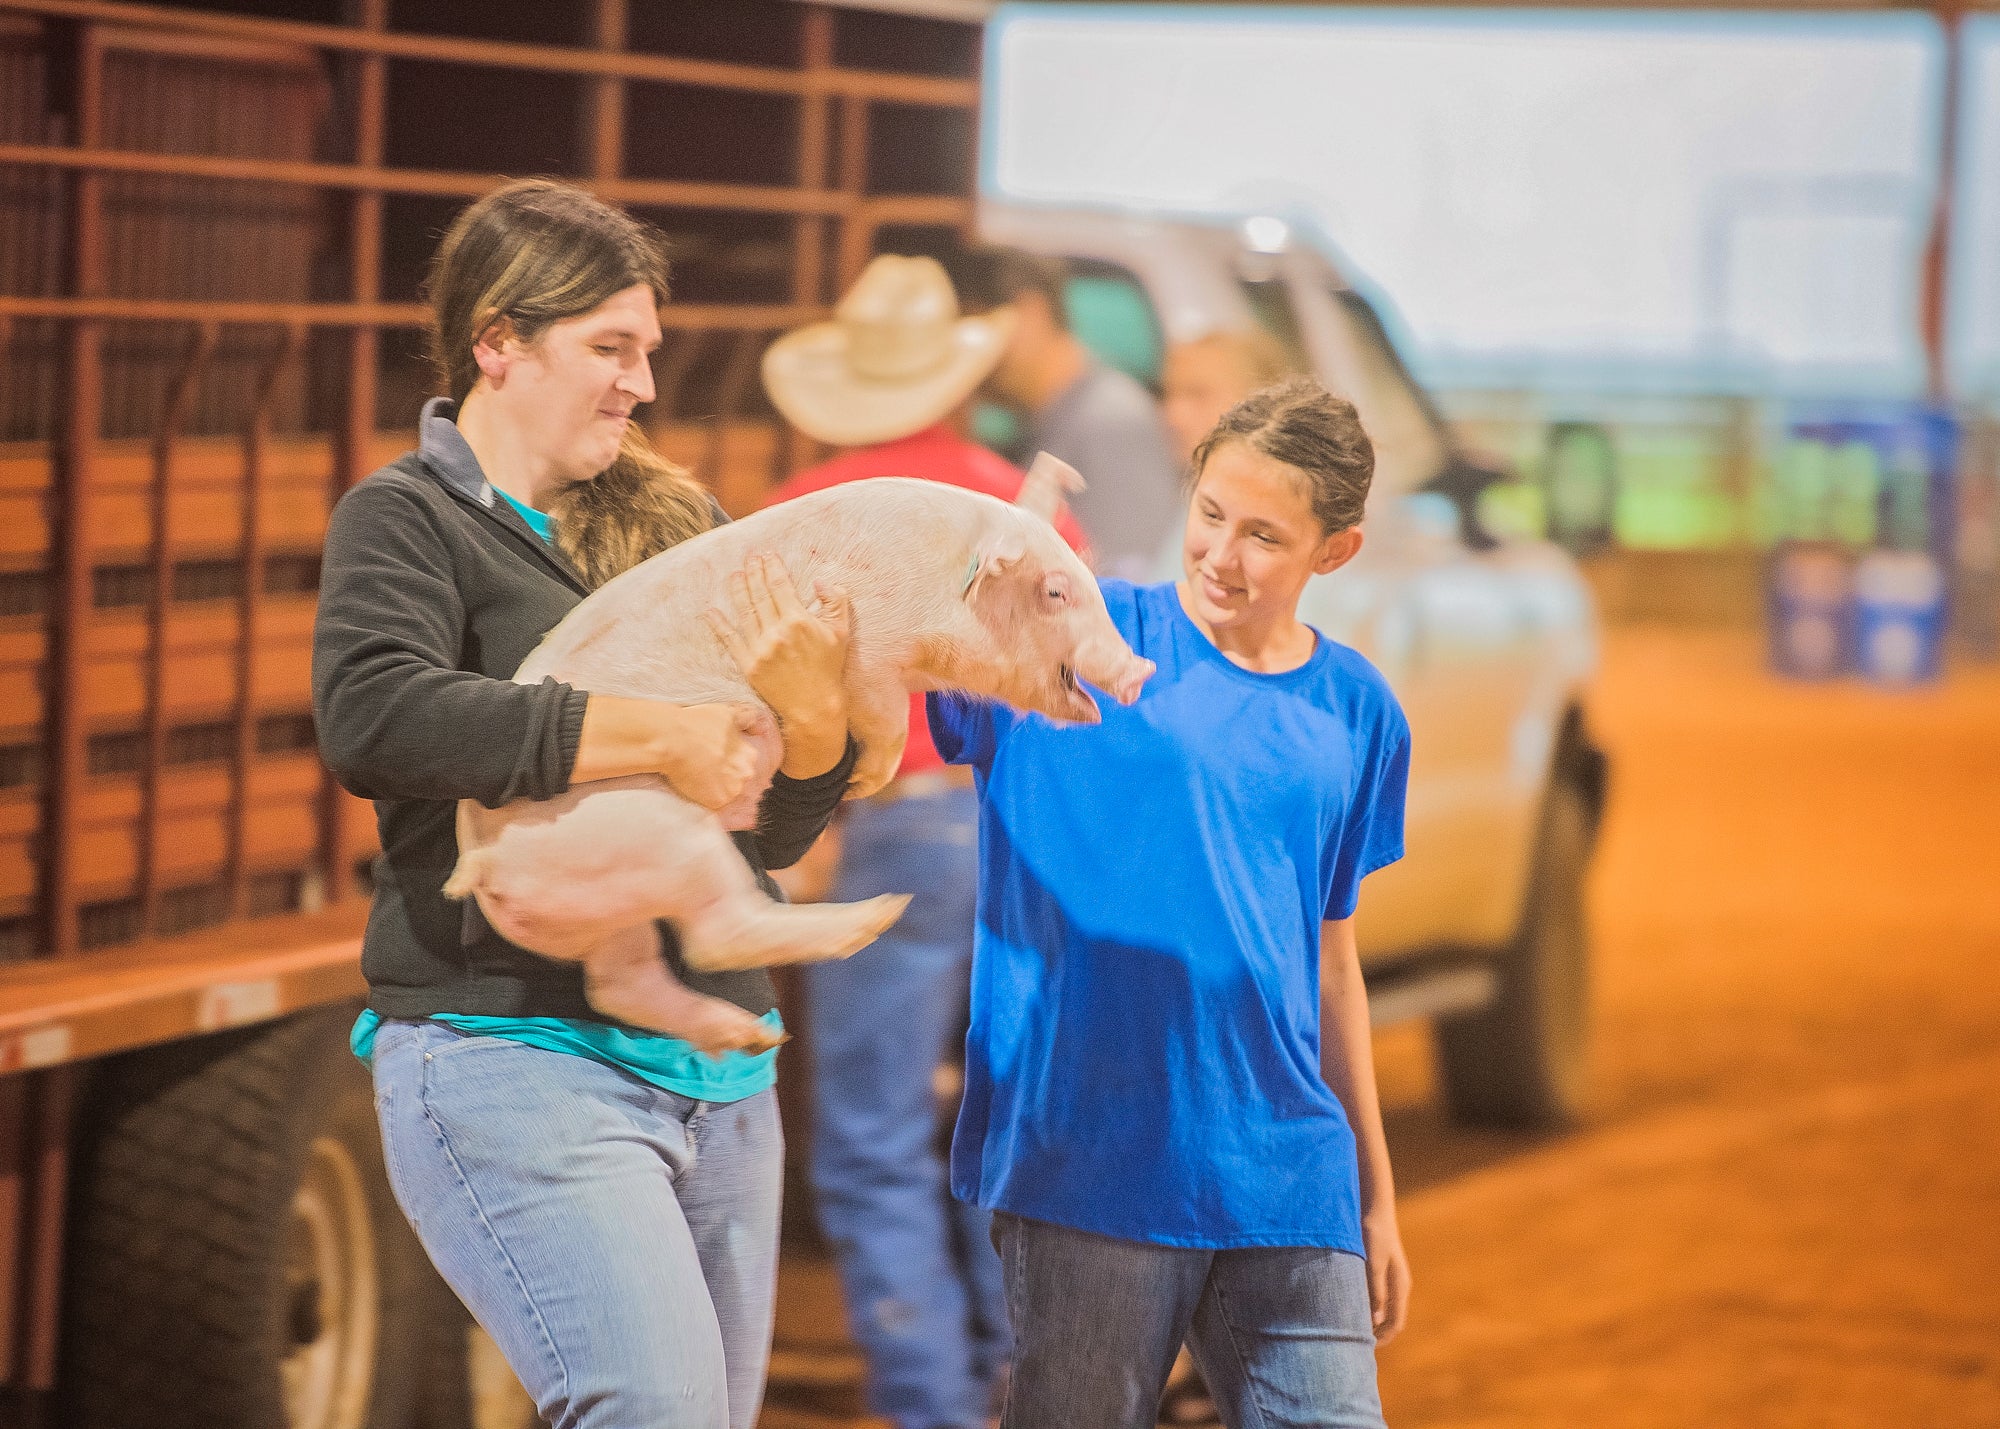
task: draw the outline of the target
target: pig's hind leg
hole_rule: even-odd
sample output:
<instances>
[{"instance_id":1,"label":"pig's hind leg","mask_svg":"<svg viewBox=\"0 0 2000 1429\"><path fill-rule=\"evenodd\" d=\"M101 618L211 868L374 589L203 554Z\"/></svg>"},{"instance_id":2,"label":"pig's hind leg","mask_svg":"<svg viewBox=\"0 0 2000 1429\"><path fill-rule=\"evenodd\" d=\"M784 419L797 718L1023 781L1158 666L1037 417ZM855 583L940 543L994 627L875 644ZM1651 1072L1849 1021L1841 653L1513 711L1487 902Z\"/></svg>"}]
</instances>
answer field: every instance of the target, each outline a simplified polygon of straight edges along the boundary
<instances>
[{"instance_id":1,"label":"pig's hind leg","mask_svg":"<svg viewBox=\"0 0 2000 1429\"><path fill-rule=\"evenodd\" d=\"M865 947L899 919L910 900L910 895L882 895L856 903L779 904L771 901L752 885L752 896L716 900L677 922L686 962L707 972L841 959Z\"/></svg>"},{"instance_id":2,"label":"pig's hind leg","mask_svg":"<svg viewBox=\"0 0 2000 1429\"><path fill-rule=\"evenodd\" d=\"M780 1044L786 1036L747 1011L722 1000L695 992L675 978L663 959L658 927L650 923L625 930L593 948L583 959L587 997L594 1010L626 1024L677 1037L712 1055L734 1050L758 1053Z\"/></svg>"},{"instance_id":3,"label":"pig's hind leg","mask_svg":"<svg viewBox=\"0 0 2000 1429\"><path fill-rule=\"evenodd\" d=\"M688 964L706 972L844 957L867 945L900 916L908 898L889 895L859 903L791 906L773 902L763 893L739 851L714 817L670 792L661 780L610 781L570 792L561 799L519 809L482 846L473 889L489 921L505 939L543 956L576 961L636 924L662 917L677 924Z\"/></svg>"}]
</instances>

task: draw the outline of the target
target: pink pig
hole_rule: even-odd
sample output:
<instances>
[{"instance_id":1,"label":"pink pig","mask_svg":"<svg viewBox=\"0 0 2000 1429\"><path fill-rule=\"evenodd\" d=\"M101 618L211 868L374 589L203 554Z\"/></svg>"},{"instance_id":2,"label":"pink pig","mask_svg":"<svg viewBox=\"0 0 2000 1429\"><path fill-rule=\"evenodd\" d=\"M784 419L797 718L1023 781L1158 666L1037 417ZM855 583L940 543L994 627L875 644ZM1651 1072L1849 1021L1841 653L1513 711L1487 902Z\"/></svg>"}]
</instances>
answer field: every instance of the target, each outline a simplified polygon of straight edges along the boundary
<instances>
[{"instance_id":1,"label":"pink pig","mask_svg":"<svg viewBox=\"0 0 2000 1429\"><path fill-rule=\"evenodd\" d=\"M777 555L799 590L844 586L853 608L844 679L851 730L862 749L847 797L870 795L894 775L907 733L908 691L956 688L1063 720L1095 724L1101 716L1079 678L1130 704L1154 667L1132 653L1113 624L1091 573L1050 525L1062 484L1081 485L1071 469L1043 456L1015 504L939 483L897 478L862 480L808 495L691 539L606 583L554 629L514 676L522 684L550 676L590 692L688 703L737 703L756 708L757 774L741 798L716 815L678 796L656 775L590 782L547 802L518 801L496 810L463 800L458 813L459 862L444 890L451 897L473 896L496 931L519 946L552 958L584 961L590 1003L608 1017L685 1038L706 1050L772 1045L770 1031L744 1010L686 989L658 958L651 920L673 920L689 965L712 971L845 957L864 947L899 917L909 898L890 894L854 904L779 905L765 897L724 829L747 829L783 751L775 722L702 617L717 593L754 553Z\"/></svg>"}]
</instances>

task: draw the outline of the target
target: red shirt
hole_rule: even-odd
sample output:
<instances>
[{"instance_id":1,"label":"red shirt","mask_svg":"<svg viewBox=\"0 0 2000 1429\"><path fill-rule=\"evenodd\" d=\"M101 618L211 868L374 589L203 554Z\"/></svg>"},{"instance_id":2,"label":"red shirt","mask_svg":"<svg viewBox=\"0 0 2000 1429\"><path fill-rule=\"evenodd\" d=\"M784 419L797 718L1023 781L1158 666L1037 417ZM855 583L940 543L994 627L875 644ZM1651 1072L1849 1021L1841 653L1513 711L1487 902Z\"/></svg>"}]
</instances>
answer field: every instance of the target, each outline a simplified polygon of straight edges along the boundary
<instances>
[{"instance_id":1,"label":"red shirt","mask_svg":"<svg viewBox=\"0 0 2000 1429\"><path fill-rule=\"evenodd\" d=\"M774 489L763 504L769 505L855 480L882 477L911 477L932 480L988 494L1010 502L1017 498L1026 476L1021 470L989 450L966 439L941 424L905 438L847 452L817 466L801 471ZM942 768L944 763L934 747L925 715L922 694L912 694L908 740L898 771L899 776ZM1055 527L1070 546L1081 554L1087 549L1084 534L1066 507L1059 515Z\"/></svg>"}]
</instances>

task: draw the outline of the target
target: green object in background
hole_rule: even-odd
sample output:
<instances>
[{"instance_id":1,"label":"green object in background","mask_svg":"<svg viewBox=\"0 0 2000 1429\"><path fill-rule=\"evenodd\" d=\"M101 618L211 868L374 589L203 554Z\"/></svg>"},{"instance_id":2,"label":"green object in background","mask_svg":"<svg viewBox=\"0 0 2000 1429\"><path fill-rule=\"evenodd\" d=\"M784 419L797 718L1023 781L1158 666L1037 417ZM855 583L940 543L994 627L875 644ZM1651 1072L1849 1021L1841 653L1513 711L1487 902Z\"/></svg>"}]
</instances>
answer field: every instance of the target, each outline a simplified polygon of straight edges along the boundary
<instances>
[{"instance_id":1,"label":"green object in background","mask_svg":"<svg viewBox=\"0 0 2000 1429\"><path fill-rule=\"evenodd\" d=\"M1876 511L1883 478L1876 449L1866 442L1848 441L1835 445L1813 438L1795 438L1784 443L1772 472L1770 508L1766 533L1776 541L1831 541L1854 548L1872 545L1876 535Z\"/></svg>"},{"instance_id":2,"label":"green object in background","mask_svg":"<svg viewBox=\"0 0 2000 1429\"><path fill-rule=\"evenodd\" d=\"M1888 494L1885 540L1889 549L1901 551L1922 551L1928 548L1930 537L1930 474L1926 451L1906 441L1899 446L1887 478Z\"/></svg>"},{"instance_id":3,"label":"green object in background","mask_svg":"<svg viewBox=\"0 0 2000 1429\"><path fill-rule=\"evenodd\" d=\"M1480 493L1478 500L1478 514L1481 525L1493 535L1502 539L1530 540L1543 538L1546 533L1545 504L1541 487L1525 481L1514 480L1493 484Z\"/></svg>"},{"instance_id":4,"label":"green object in background","mask_svg":"<svg viewBox=\"0 0 2000 1429\"><path fill-rule=\"evenodd\" d=\"M993 402L981 402L975 405L971 418L972 436L975 441L1002 455L1014 459L1025 439L1025 428L1018 415L1008 407Z\"/></svg>"},{"instance_id":5,"label":"green object in background","mask_svg":"<svg viewBox=\"0 0 2000 1429\"><path fill-rule=\"evenodd\" d=\"M1831 449L1822 442L1793 440L1784 445L1773 473L1774 536L1780 540L1812 542L1830 538L1826 494L1830 488Z\"/></svg>"},{"instance_id":6,"label":"green object in background","mask_svg":"<svg viewBox=\"0 0 2000 1429\"><path fill-rule=\"evenodd\" d=\"M1610 544L1618 501L1617 453L1608 428L1596 422L1558 422L1550 427L1543 485L1546 528L1550 538L1575 554L1584 554Z\"/></svg>"},{"instance_id":7,"label":"green object in background","mask_svg":"<svg viewBox=\"0 0 2000 1429\"><path fill-rule=\"evenodd\" d=\"M1833 451L1829 467L1827 533L1835 540L1851 547L1872 545L1877 535L1877 512L1883 477L1879 455L1873 446L1865 442L1844 442Z\"/></svg>"},{"instance_id":8,"label":"green object in background","mask_svg":"<svg viewBox=\"0 0 2000 1429\"><path fill-rule=\"evenodd\" d=\"M1130 280L1111 276L1079 275L1069 278L1065 292L1065 310L1072 333L1104 363L1125 372L1150 388L1159 388L1163 361L1163 340L1148 298Z\"/></svg>"},{"instance_id":9,"label":"green object in background","mask_svg":"<svg viewBox=\"0 0 2000 1429\"><path fill-rule=\"evenodd\" d=\"M1669 550L1715 549L1729 545L1738 537L1742 524L1735 499L1725 484L1723 454L1718 427L1705 423L1646 423L1629 423L1619 428L1620 484L1615 530L1619 544L1632 549Z\"/></svg>"}]
</instances>

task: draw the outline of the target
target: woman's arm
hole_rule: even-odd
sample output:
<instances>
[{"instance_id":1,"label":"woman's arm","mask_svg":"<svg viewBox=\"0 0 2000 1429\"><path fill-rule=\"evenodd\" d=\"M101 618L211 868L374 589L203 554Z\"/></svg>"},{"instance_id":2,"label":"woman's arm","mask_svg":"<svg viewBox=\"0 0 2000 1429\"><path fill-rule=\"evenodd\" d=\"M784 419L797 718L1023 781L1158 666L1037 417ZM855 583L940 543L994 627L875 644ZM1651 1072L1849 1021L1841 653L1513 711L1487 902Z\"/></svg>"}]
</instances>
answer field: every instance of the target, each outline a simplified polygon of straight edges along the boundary
<instances>
[{"instance_id":1,"label":"woman's arm","mask_svg":"<svg viewBox=\"0 0 2000 1429\"><path fill-rule=\"evenodd\" d=\"M739 734L740 716L731 708L594 697L552 679L528 686L458 669L465 632L465 608L452 577L450 552L421 505L387 480L364 483L339 503L329 527L314 635L314 712L322 756L343 785L359 796L478 800L492 808L516 798L547 799L563 793L572 781L645 772L663 773L685 796L716 808L736 797L754 768L751 752Z\"/></svg>"},{"instance_id":2,"label":"woman's arm","mask_svg":"<svg viewBox=\"0 0 2000 1429\"><path fill-rule=\"evenodd\" d=\"M1378 1344L1387 1342L1404 1326L1412 1280L1398 1225L1393 1180L1374 1075L1367 996L1360 968L1352 918L1323 923L1321 951L1321 1061L1323 1077L1344 1108L1355 1138L1359 1168L1363 1228L1373 1319Z\"/></svg>"},{"instance_id":3,"label":"woman's arm","mask_svg":"<svg viewBox=\"0 0 2000 1429\"><path fill-rule=\"evenodd\" d=\"M328 527L314 632L314 712L321 754L347 789L367 798L475 799L494 807L514 798L549 798L563 790L581 738L587 695L555 681L523 686L459 669L467 615L455 582L450 549L422 504L388 476L361 483L338 504Z\"/></svg>"},{"instance_id":4,"label":"woman's arm","mask_svg":"<svg viewBox=\"0 0 2000 1429\"><path fill-rule=\"evenodd\" d=\"M800 860L832 818L846 790L859 751L847 731L844 671L852 608L844 590L819 587L815 606L809 608L800 598L780 558L756 554L728 582L733 620L712 607L705 615L712 630L777 717L784 743L784 761L760 807L754 844L765 869L785 869Z\"/></svg>"},{"instance_id":5,"label":"woman's arm","mask_svg":"<svg viewBox=\"0 0 2000 1429\"><path fill-rule=\"evenodd\" d=\"M818 588L816 609L809 609L800 598L781 559L755 553L728 582L734 620L712 607L706 613L707 622L741 669L752 688L777 716L784 742L783 774L797 780L816 779L835 766L848 746L844 666L851 625L851 605L844 589Z\"/></svg>"},{"instance_id":6,"label":"woman's arm","mask_svg":"<svg viewBox=\"0 0 2000 1429\"><path fill-rule=\"evenodd\" d=\"M755 720L754 710L719 704L682 706L653 700L591 694L582 721L581 736L568 781L573 784L646 773L659 773L685 798L714 810L734 801L755 772L755 752L745 737Z\"/></svg>"}]
</instances>

